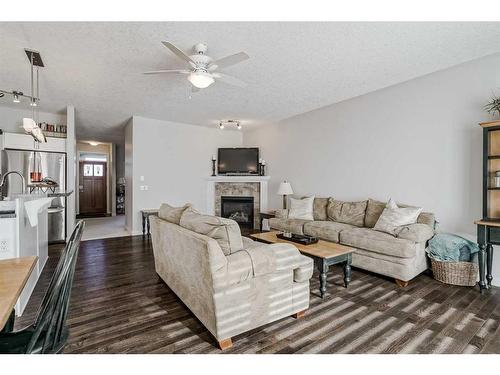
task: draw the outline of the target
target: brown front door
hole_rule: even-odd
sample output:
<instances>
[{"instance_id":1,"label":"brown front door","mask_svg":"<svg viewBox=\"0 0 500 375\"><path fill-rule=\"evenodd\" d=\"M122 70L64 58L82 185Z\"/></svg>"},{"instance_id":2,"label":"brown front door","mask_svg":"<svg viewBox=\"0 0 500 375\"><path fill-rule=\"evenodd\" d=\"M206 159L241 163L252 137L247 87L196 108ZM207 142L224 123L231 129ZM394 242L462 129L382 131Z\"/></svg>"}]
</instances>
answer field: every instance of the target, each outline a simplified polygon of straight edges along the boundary
<instances>
[{"instance_id":1,"label":"brown front door","mask_svg":"<svg viewBox=\"0 0 500 375\"><path fill-rule=\"evenodd\" d=\"M106 214L107 208L107 200L106 193L107 189L106 176L106 162L101 162L81 161L79 171L79 207L80 215L89 215Z\"/></svg>"}]
</instances>

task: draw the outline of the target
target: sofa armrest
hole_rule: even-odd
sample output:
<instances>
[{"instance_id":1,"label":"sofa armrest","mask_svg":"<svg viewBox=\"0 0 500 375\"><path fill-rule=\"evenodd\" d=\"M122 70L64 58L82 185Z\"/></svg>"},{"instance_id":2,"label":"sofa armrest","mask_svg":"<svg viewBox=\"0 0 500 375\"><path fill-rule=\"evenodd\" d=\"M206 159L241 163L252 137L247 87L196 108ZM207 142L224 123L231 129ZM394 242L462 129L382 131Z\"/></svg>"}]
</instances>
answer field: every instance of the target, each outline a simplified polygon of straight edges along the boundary
<instances>
[{"instance_id":1,"label":"sofa armrest","mask_svg":"<svg viewBox=\"0 0 500 375\"><path fill-rule=\"evenodd\" d=\"M419 243L428 241L430 239L434 236L434 231L429 225L425 224L415 223L417 224L413 224L399 227L397 230L397 237Z\"/></svg>"},{"instance_id":2,"label":"sofa armrest","mask_svg":"<svg viewBox=\"0 0 500 375\"><path fill-rule=\"evenodd\" d=\"M289 217L288 216L289 210L287 209L276 209L275 212L275 218L281 219L285 219Z\"/></svg>"},{"instance_id":3,"label":"sofa armrest","mask_svg":"<svg viewBox=\"0 0 500 375\"><path fill-rule=\"evenodd\" d=\"M268 245L268 251L271 250L276 260L276 271L290 270L293 271L294 277L294 281L299 282L307 281L312 277L313 271L313 262L312 258L307 257L301 254L295 246L291 244L281 243L274 244Z\"/></svg>"},{"instance_id":4,"label":"sofa armrest","mask_svg":"<svg viewBox=\"0 0 500 375\"><path fill-rule=\"evenodd\" d=\"M298 267L294 269L294 281L297 282L303 282L307 281L312 277L313 273L313 267L314 263L312 258L303 255L299 255L301 256L301 258L297 266Z\"/></svg>"}]
</instances>

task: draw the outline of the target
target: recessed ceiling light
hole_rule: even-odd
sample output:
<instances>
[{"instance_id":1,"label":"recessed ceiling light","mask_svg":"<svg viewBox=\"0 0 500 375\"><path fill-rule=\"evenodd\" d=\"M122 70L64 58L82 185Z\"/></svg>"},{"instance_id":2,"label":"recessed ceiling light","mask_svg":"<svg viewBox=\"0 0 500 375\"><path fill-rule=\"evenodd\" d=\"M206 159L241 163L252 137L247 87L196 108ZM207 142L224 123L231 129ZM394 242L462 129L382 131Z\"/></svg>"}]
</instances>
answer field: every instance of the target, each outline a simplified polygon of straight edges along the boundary
<instances>
[{"instance_id":1,"label":"recessed ceiling light","mask_svg":"<svg viewBox=\"0 0 500 375\"><path fill-rule=\"evenodd\" d=\"M95 146L94 147L98 145L99 145L99 143L94 141L90 141L88 142L91 146Z\"/></svg>"}]
</instances>

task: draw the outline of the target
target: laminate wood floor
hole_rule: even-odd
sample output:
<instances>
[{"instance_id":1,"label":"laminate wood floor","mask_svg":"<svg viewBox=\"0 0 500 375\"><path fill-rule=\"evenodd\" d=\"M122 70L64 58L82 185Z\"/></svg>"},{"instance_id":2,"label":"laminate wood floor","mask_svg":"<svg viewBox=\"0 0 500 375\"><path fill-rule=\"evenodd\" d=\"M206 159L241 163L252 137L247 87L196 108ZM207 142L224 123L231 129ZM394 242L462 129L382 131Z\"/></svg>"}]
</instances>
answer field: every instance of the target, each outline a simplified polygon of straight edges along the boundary
<instances>
[{"instance_id":1,"label":"laminate wood floor","mask_svg":"<svg viewBox=\"0 0 500 375\"><path fill-rule=\"evenodd\" d=\"M310 308L305 318L298 320L289 317L248 332L233 338L233 348L223 353L500 353L500 288L494 288L481 295L476 288L459 287L444 285L425 275L420 275L405 288L396 287L394 281L353 268L352 281L347 290L342 285L341 267L334 267L329 274L327 299L319 299L318 273L314 274L311 284ZM213 338L204 327L155 273L151 242L139 236L86 241L82 242L72 291L68 323L71 334L64 353L220 353ZM50 258L23 317L17 320L16 329L32 321L54 268L62 247L53 245L49 249Z\"/></svg>"}]
</instances>

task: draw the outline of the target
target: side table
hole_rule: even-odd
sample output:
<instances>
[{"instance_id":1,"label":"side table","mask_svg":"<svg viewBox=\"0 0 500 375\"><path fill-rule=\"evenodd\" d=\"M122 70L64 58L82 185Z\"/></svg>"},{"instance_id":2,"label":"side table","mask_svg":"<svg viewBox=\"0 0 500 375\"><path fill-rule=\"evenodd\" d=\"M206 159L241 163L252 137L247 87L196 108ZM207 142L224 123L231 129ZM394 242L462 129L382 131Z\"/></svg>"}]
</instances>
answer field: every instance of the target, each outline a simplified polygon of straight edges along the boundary
<instances>
[{"instance_id":1,"label":"side table","mask_svg":"<svg viewBox=\"0 0 500 375\"><path fill-rule=\"evenodd\" d=\"M259 213L260 217L260 229L262 232L263 228L263 220L266 219L274 218L275 216L275 211L269 211L265 212L261 212Z\"/></svg>"},{"instance_id":2,"label":"side table","mask_svg":"<svg viewBox=\"0 0 500 375\"><path fill-rule=\"evenodd\" d=\"M485 219L486 220L479 220L475 221L477 228L477 242L479 246L478 262L479 268L479 285L481 294L485 290L490 288L492 283L493 245L500 245L500 221L493 221Z\"/></svg>"},{"instance_id":3,"label":"side table","mask_svg":"<svg viewBox=\"0 0 500 375\"><path fill-rule=\"evenodd\" d=\"M154 216L158 216L159 209L145 209L141 210L142 222L142 228L143 236L146 235L146 226L147 228L147 235L150 236L150 223L149 216L154 215Z\"/></svg>"}]
</instances>

